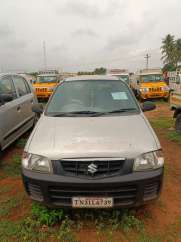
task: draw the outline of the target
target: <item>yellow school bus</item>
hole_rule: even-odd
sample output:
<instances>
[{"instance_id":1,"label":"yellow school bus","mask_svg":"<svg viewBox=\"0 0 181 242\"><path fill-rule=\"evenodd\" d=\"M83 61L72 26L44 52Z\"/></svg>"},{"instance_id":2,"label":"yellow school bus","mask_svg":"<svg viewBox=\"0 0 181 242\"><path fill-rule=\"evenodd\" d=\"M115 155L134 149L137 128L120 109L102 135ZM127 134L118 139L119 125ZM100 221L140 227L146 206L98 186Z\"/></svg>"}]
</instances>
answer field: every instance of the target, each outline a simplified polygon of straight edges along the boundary
<instances>
[{"instance_id":1,"label":"yellow school bus","mask_svg":"<svg viewBox=\"0 0 181 242\"><path fill-rule=\"evenodd\" d=\"M37 98L42 99L48 99L52 94L55 88L59 82L59 76L57 72L55 71L47 71L45 72L40 72L35 83L34 82L33 86L36 92Z\"/></svg>"},{"instance_id":2,"label":"yellow school bus","mask_svg":"<svg viewBox=\"0 0 181 242\"><path fill-rule=\"evenodd\" d=\"M134 77L131 82L131 86L134 92L139 99L140 100L152 99L159 98L164 98L162 99L168 100L169 96L169 90L170 90L168 86L164 81L163 75L161 69L143 69L145 70L141 70L135 73Z\"/></svg>"}]
</instances>

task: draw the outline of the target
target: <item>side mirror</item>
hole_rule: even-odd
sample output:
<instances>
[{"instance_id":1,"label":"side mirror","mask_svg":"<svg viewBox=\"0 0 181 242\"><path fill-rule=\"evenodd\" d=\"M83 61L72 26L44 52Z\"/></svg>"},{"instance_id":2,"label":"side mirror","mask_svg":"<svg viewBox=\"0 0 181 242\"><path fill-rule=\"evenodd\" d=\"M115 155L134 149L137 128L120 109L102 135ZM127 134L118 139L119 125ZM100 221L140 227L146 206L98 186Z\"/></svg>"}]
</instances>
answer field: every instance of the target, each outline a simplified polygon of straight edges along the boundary
<instances>
[{"instance_id":1,"label":"side mirror","mask_svg":"<svg viewBox=\"0 0 181 242\"><path fill-rule=\"evenodd\" d=\"M0 94L0 101L3 103L9 102L13 100L13 95L11 94Z\"/></svg>"},{"instance_id":2,"label":"side mirror","mask_svg":"<svg viewBox=\"0 0 181 242\"><path fill-rule=\"evenodd\" d=\"M43 112L43 105L41 104L33 104L32 109L33 112L39 115L41 115Z\"/></svg>"},{"instance_id":3,"label":"side mirror","mask_svg":"<svg viewBox=\"0 0 181 242\"><path fill-rule=\"evenodd\" d=\"M150 111L156 109L156 106L153 102L147 101L145 102L144 102L142 106L142 110L143 112Z\"/></svg>"}]
</instances>

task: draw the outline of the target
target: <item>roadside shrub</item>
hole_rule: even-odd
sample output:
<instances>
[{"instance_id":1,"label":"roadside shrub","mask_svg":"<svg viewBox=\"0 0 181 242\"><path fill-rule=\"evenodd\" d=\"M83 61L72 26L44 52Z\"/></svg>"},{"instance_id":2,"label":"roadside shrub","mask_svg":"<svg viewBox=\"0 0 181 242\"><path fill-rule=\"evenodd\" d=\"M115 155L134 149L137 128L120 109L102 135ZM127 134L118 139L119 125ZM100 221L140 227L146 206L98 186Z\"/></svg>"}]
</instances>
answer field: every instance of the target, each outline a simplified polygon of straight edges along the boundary
<instances>
[{"instance_id":1,"label":"roadside shrub","mask_svg":"<svg viewBox=\"0 0 181 242\"><path fill-rule=\"evenodd\" d=\"M142 231L144 230L144 223L140 220L130 213L129 212L125 212L122 217L121 224L122 229L126 232L127 232L131 229L136 229L136 230L141 232Z\"/></svg>"},{"instance_id":2,"label":"roadside shrub","mask_svg":"<svg viewBox=\"0 0 181 242\"><path fill-rule=\"evenodd\" d=\"M33 203L32 208L32 217L36 219L41 223L39 224L44 224L48 226L54 225L62 219L64 215L64 211L61 209L51 209L37 203Z\"/></svg>"},{"instance_id":3,"label":"roadside shrub","mask_svg":"<svg viewBox=\"0 0 181 242\"><path fill-rule=\"evenodd\" d=\"M75 234L73 232L72 228L73 224L74 224L72 220L70 220L67 216L62 222L62 223L58 232L58 234L57 238L62 242L79 242L76 238Z\"/></svg>"}]
</instances>

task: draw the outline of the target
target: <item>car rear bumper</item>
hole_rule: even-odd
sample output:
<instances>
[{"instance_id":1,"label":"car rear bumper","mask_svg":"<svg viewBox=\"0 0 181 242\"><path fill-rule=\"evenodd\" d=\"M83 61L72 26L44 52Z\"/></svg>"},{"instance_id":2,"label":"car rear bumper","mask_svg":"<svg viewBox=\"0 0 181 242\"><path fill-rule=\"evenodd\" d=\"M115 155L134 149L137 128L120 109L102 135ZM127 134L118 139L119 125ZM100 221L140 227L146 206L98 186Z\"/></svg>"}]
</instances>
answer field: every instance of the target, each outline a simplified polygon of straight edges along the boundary
<instances>
[{"instance_id":1,"label":"car rear bumper","mask_svg":"<svg viewBox=\"0 0 181 242\"><path fill-rule=\"evenodd\" d=\"M154 171L140 172L135 172L131 174L120 176L109 177L101 179L85 179L74 177L63 176L57 175L44 174L33 172L23 169L22 174L23 182L26 190L29 196L34 200L41 202L50 207L72 207L72 197L112 197L114 202L114 207L132 207L139 206L147 202L158 198L161 190L163 178L163 169L158 169Z\"/></svg>"}]
</instances>

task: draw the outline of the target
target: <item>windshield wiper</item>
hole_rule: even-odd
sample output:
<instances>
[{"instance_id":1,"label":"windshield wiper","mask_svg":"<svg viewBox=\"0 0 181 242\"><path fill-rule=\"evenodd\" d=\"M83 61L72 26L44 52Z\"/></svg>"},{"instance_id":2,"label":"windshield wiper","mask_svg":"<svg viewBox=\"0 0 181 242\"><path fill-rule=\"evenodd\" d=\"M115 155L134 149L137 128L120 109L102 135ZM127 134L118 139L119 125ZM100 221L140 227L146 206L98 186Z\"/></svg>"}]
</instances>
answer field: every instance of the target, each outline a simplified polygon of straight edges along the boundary
<instances>
[{"instance_id":1,"label":"windshield wiper","mask_svg":"<svg viewBox=\"0 0 181 242\"><path fill-rule=\"evenodd\" d=\"M133 108L128 108L126 109L121 109L115 110L104 112L99 112L86 110L82 111L67 112L63 112L52 114L48 114L49 116L54 117L68 117L75 116L80 114L81 116L81 114L86 115L86 114L94 117L99 116L105 115L109 114L120 113L131 111L137 111L137 109Z\"/></svg>"},{"instance_id":2,"label":"windshield wiper","mask_svg":"<svg viewBox=\"0 0 181 242\"><path fill-rule=\"evenodd\" d=\"M132 111L137 111L137 109L133 108L128 108L124 109L121 109L115 110L104 112L99 112L94 115L94 116L98 116L110 114L120 113Z\"/></svg>"},{"instance_id":3,"label":"windshield wiper","mask_svg":"<svg viewBox=\"0 0 181 242\"><path fill-rule=\"evenodd\" d=\"M93 115L100 114L100 112L91 111L87 110L83 110L85 111L81 111L67 112L62 112L53 114L49 114L50 116L55 117L70 116L79 115L80 114L84 114Z\"/></svg>"}]
</instances>

